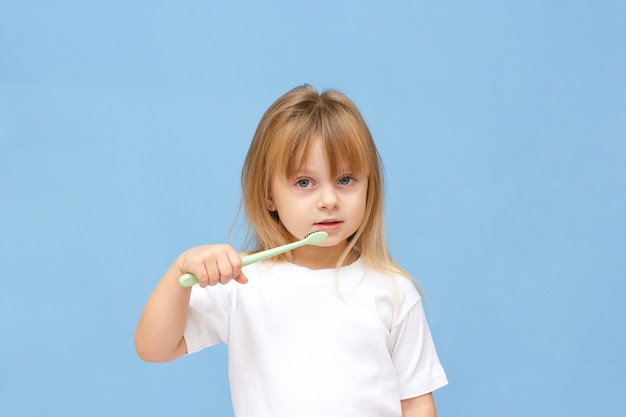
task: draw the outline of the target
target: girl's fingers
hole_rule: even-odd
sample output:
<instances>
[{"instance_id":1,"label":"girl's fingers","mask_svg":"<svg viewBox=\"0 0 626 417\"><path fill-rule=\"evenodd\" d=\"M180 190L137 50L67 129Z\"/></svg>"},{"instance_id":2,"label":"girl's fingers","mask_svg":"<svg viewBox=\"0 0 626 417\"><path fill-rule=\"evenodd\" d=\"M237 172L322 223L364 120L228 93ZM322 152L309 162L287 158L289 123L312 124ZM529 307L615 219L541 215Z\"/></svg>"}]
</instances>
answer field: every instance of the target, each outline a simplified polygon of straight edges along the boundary
<instances>
[{"instance_id":1,"label":"girl's fingers","mask_svg":"<svg viewBox=\"0 0 626 417\"><path fill-rule=\"evenodd\" d=\"M248 279L242 271L239 275L232 279L241 284L246 284L248 281Z\"/></svg>"},{"instance_id":2,"label":"girl's fingers","mask_svg":"<svg viewBox=\"0 0 626 417\"><path fill-rule=\"evenodd\" d=\"M234 279L240 283L244 283L248 282L247 277L241 272L242 264L240 256L233 248L228 245L213 245L191 249L187 258L187 262L194 266L186 270L194 274L198 278L198 282L201 287L212 286L219 284L225 284Z\"/></svg>"},{"instance_id":3,"label":"girl's fingers","mask_svg":"<svg viewBox=\"0 0 626 417\"><path fill-rule=\"evenodd\" d=\"M217 267L219 272L218 281L221 284L225 284L233 278L234 273L234 269L230 262L229 257L219 258L217 261Z\"/></svg>"},{"instance_id":4,"label":"girl's fingers","mask_svg":"<svg viewBox=\"0 0 626 417\"><path fill-rule=\"evenodd\" d=\"M204 264L206 270L207 278L207 285L212 286L216 285L219 281L220 277L220 274L217 262L215 259L209 258L211 259L206 260Z\"/></svg>"},{"instance_id":5,"label":"girl's fingers","mask_svg":"<svg viewBox=\"0 0 626 417\"><path fill-rule=\"evenodd\" d=\"M242 262L240 255L233 249L227 253L229 260L230 264L232 267L232 279L234 279L241 274Z\"/></svg>"}]
</instances>

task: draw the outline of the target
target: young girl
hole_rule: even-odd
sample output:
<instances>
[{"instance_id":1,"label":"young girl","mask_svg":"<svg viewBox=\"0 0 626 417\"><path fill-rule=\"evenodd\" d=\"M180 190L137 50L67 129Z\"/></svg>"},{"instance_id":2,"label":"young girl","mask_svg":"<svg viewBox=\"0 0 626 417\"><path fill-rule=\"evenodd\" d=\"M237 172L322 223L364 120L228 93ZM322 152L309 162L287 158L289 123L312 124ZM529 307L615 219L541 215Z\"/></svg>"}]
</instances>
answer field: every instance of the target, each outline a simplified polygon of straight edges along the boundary
<instances>
[{"instance_id":1,"label":"young girl","mask_svg":"<svg viewBox=\"0 0 626 417\"><path fill-rule=\"evenodd\" d=\"M230 384L236 417L436 416L432 391L448 383L436 354L419 295L410 277L389 256L384 237L381 167L377 150L366 123L353 103L341 93L329 89L321 94L306 84L283 95L264 114L255 133L242 170L243 204L257 252L305 238L307 234L321 229L330 236L319 245L304 246L280 256L242 268L240 255L228 244L194 247L181 254L159 282L146 304L136 330L135 343L140 359L157 362L168 361L222 342L228 344ZM200 283L191 289L181 287L177 281L183 273L193 273Z\"/></svg>"}]
</instances>

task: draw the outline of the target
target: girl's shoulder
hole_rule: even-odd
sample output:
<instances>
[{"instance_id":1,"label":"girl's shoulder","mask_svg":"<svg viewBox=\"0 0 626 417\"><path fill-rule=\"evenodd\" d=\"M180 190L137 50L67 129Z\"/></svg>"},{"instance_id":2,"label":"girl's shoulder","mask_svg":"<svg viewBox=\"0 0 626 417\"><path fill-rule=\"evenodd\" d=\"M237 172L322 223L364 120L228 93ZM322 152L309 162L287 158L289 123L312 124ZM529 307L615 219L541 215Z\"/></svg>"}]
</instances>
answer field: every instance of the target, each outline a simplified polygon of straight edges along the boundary
<instances>
[{"instance_id":1,"label":"girl's shoulder","mask_svg":"<svg viewBox=\"0 0 626 417\"><path fill-rule=\"evenodd\" d=\"M365 273L373 279L382 283L391 283L398 288L399 291L414 295L419 297L419 285L416 280L407 273L400 269L393 266L385 268L379 268L369 267L365 266Z\"/></svg>"},{"instance_id":2,"label":"girl's shoulder","mask_svg":"<svg viewBox=\"0 0 626 417\"><path fill-rule=\"evenodd\" d=\"M420 292L418 283L410 276L403 271L392 267L383 269L365 266L363 274L363 281L370 285L384 288L393 293L397 301L404 305L404 303L415 304L421 300Z\"/></svg>"}]
</instances>

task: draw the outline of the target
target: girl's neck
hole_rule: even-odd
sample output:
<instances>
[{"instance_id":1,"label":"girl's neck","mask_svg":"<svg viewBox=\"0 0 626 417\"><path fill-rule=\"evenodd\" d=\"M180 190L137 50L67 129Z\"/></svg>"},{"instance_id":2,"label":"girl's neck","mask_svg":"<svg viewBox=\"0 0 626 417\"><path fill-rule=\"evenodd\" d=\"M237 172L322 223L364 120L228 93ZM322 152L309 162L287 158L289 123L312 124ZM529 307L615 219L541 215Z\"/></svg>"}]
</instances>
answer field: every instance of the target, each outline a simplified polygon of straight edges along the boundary
<instances>
[{"instance_id":1,"label":"girl's neck","mask_svg":"<svg viewBox=\"0 0 626 417\"><path fill-rule=\"evenodd\" d=\"M292 251L292 261L294 264L314 270L321 269L331 269L336 267L344 252L346 245L337 245L329 247L315 246L304 246ZM351 253L342 264L347 265L353 263L357 258Z\"/></svg>"}]
</instances>

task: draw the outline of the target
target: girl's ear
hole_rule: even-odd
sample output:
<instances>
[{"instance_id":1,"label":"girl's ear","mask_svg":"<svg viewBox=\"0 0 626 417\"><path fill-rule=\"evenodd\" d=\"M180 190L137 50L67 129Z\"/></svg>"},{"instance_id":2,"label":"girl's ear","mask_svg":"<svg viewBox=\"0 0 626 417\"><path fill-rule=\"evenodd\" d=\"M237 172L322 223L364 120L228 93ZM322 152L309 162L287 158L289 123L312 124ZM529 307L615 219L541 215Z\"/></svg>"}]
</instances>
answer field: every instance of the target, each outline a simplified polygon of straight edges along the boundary
<instances>
[{"instance_id":1,"label":"girl's ear","mask_svg":"<svg viewBox=\"0 0 626 417\"><path fill-rule=\"evenodd\" d=\"M271 194L269 194L267 200L267 209L272 212L276 211L276 208L272 198Z\"/></svg>"}]
</instances>

